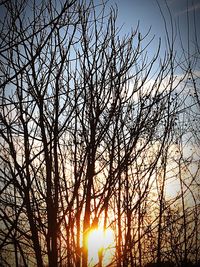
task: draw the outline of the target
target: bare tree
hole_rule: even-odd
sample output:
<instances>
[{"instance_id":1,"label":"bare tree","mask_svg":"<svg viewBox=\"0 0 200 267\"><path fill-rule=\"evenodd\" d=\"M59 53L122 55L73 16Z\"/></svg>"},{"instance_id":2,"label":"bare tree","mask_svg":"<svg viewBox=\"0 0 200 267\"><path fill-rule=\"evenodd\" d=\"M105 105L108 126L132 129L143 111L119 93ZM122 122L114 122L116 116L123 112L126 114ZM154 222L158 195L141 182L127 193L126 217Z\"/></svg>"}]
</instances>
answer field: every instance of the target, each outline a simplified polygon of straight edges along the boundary
<instances>
[{"instance_id":1,"label":"bare tree","mask_svg":"<svg viewBox=\"0 0 200 267\"><path fill-rule=\"evenodd\" d=\"M169 172L168 167L171 148L175 143L174 132L181 134L174 125L185 103L181 93L187 89L186 77L193 72L190 66L182 70L182 75L175 75L180 69L180 63L174 49L174 38L170 39L167 32L167 43L165 55L161 57L160 52L161 42L159 41L152 58L148 54L148 48L152 41L149 32L143 35L138 27L127 36L123 37L117 25L117 9L111 8L109 12L104 2L96 6L93 2L77 1L73 0L56 2L44 1L40 4L35 1L19 1L15 3L10 1L1 2L5 15L1 21L0 76L1 91L0 96L1 113L0 118L0 167L0 223L1 227L0 236L1 259L3 265L30 266L88 266L88 236L91 230L101 225L106 229L110 227L115 230L115 255L112 260L118 266L143 266L146 262L155 261L160 265L164 255L162 239L168 237L165 232L166 226L165 213L171 211L172 204L167 205L165 190ZM180 196L182 200L183 224L185 231L185 252L188 257L187 212L185 205L184 178L178 177L182 188ZM196 208L193 236L197 248L197 222L198 212ZM102 248L99 252L99 267L104 265L104 252ZM178 229L177 219L175 225L171 222L167 224ZM168 242L168 247L173 251L173 242ZM157 198L153 205L151 199L153 195ZM181 161L179 172L181 175L182 165ZM150 247L150 241L156 247ZM183 155L181 148L179 155Z\"/></svg>"}]
</instances>

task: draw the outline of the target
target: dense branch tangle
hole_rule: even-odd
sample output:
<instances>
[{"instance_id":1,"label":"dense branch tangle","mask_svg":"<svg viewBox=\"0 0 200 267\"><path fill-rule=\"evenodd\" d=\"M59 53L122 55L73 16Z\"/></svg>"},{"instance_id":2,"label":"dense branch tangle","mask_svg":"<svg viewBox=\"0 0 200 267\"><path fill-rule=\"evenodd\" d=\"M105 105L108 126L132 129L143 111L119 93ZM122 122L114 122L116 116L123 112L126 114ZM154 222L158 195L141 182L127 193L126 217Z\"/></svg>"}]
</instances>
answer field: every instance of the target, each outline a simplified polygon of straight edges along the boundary
<instances>
[{"instance_id":1,"label":"dense branch tangle","mask_svg":"<svg viewBox=\"0 0 200 267\"><path fill-rule=\"evenodd\" d=\"M0 119L1 127L1 169L0 173L1 203L0 217L2 229L0 235L3 264L13 264L27 266L88 266L87 234L95 220L105 228L109 226L113 228L115 233L116 250L113 262L120 266L125 266L145 263L142 255L147 249L142 241L145 234L149 235L147 210L148 196L155 186L154 181L165 165L163 163L172 140L172 131L178 105L178 97L175 91L177 85L174 74L176 68L175 57L169 53L162 61L159 57L159 46L152 59L146 56L149 35L142 36L138 28L128 36L122 38L116 24L117 12L113 7L107 15L104 2L97 6L92 2L87 4L80 1L68 1L57 4L48 1L38 5L34 2L19 2L17 6L6 0L3 7L8 16L1 23L1 115ZM151 72L159 61L159 69L150 83ZM161 209L159 218L161 223L164 211ZM24 17L25 11L30 15ZM164 203L163 195L160 202ZM184 80L184 76L178 83Z\"/></svg>"}]
</instances>

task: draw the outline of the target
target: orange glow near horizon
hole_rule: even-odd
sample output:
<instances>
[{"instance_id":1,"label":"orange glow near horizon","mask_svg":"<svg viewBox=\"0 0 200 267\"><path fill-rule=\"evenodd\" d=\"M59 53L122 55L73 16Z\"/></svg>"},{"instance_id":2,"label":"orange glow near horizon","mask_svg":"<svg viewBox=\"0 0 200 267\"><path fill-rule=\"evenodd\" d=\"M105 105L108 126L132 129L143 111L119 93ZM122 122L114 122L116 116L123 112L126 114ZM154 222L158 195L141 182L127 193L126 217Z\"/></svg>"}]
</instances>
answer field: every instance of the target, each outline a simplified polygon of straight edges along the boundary
<instances>
[{"instance_id":1,"label":"orange glow near horizon","mask_svg":"<svg viewBox=\"0 0 200 267\"><path fill-rule=\"evenodd\" d=\"M115 252L114 243L114 232L110 229L106 229L104 232L103 228L97 228L92 230L91 230L89 234L88 235L88 262L90 267L94 266L95 265L99 262L99 257L98 255L101 250L103 255L102 266L106 266L107 264L111 263L112 260Z\"/></svg>"}]
</instances>

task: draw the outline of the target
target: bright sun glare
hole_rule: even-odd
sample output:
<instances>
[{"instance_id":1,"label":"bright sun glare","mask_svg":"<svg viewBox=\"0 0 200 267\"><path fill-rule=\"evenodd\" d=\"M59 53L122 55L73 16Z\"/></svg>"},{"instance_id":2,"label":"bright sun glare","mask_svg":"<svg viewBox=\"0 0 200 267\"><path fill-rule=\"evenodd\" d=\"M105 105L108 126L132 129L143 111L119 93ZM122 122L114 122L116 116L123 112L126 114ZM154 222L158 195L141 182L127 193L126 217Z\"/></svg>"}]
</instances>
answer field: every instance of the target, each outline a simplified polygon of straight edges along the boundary
<instances>
[{"instance_id":1,"label":"bright sun glare","mask_svg":"<svg viewBox=\"0 0 200 267\"><path fill-rule=\"evenodd\" d=\"M111 262L114 255L115 250L114 249L114 234L112 230L110 229L106 229L105 231L101 228L96 228L98 229L91 230L88 236L88 254L89 266L93 266L98 263L99 260L98 255L99 251L102 250L103 256L103 267Z\"/></svg>"}]
</instances>

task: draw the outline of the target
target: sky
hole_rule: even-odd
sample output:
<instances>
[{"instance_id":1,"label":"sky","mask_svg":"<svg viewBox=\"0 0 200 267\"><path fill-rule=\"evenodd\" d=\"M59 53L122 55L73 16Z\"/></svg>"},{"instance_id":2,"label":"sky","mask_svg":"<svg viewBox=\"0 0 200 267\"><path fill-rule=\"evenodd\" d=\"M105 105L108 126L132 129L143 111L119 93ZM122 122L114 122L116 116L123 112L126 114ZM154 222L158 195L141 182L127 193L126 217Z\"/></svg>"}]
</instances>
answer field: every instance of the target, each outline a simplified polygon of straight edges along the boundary
<instances>
[{"instance_id":1,"label":"sky","mask_svg":"<svg viewBox=\"0 0 200 267\"><path fill-rule=\"evenodd\" d=\"M180 34L182 40L182 44L180 41L179 32L177 35L176 50L182 52L181 46L183 44L185 50L190 52L190 54L196 53L195 36L194 17L194 13L196 20L196 32L197 42L200 44L200 31L197 26L200 25L200 0L92 0L98 4L102 1L107 2L107 7L113 5L118 7L118 14L117 23L120 28L122 26L121 32L122 36L131 32L131 29L136 29L139 21L139 30L143 37L147 32L151 26L151 30L147 39L147 41L154 37L154 39L150 46L150 49L148 49L149 56L152 57L156 54L159 42L159 38L161 38L162 45L161 50L161 55L163 55L166 50L165 41L166 43L166 36L164 24L164 20L160 10L162 10L167 23L168 29L170 33L171 28L170 23L170 15L169 10L170 10L173 22L175 24L179 26ZM200 64L198 63L195 68L200 72ZM2 7L0 5L0 17L3 11ZM188 18L189 16L189 29L187 24ZM38 3L42 0L36 0ZM188 35L190 40L188 44L188 42ZM175 27L176 29L179 27ZM200 45L199 46L200 51Z\"/></svg>"},{"instance_id":2,"label":"sky","mask_svg":"<svg viewBox=\"0 0 200 267\"><path fill-rule=\"evenodd\" d=\"M139 20L140 24L140 30L144 35L148 30L151 26L151 36L155 35L155 39L163 38L165 36L164 27L164 22L159 9L158 2L163 12L170 29L169 17L169 13L167 12L166 3L167 3L172 15L173 20L179 23L182 38L184 43L186 44L187 34L187 9L190 19L190 32L194 32L194 11L195 9L196 23L198 25L200 25L200 0L103 0L103 1L107 2L107 6L115 5L116 4L118 8L118 26L124 25L122 29L124 33L130 33L131 28L135 29ZM92 0L96 3L100 3L102 0ZM200 42L200 31L197 31L198 35L198 39ZM2 6L0 6L0 16L3 11ZM194 39L194 35L190 34L190 39ZM42 0L36 0L39 2Z\"/></svg>"},{"instance_id":3,"label":"sky","mask_svg":"<svg viewBox=\"0 0 200 267\"><path fill-rule=\"evenodd\" d=\"M167 19L169 18L169 14L167 14L166 4L167 4L171 12L173 20L180 21L180 27L182 31L186 34L187 29L186 25L187 13L187 9L189 15L193 18L194 10L195 10L197 22L200 22L200 0L109 0L109 3L116 3L118 7L119 14L118 18L124 25L127 29L135 25L139 19L141 27L141 29L147 29L152 25L152 32L159 35L162 34L164 24L159 8L158 3Z\"/></svg>"},{"instance_id":4,"label":"sky","mask_svg":"<svg viewBox=\"0 0 200 267\"><path fill-rule=\"evenodd\" d=\"M155 40L158 40L160 36L164 41L165 35L164 21L159 8L159 5L166 19L167 25L170 31L170 16L167 7L169 8L174 24L179 25L180 33L184 47L187 49L188 43L188 34L187 17L189 17L189 22L190 50L193 51L194 49L195 32L194 21L194 14L196 21L197 29L197 34L198 42L200 42L200 32L198 29L198 25L200 25L200 0L109 0L110 4L116 3L118 7L118 21L119 25L123 25L122 31L126 33L130 32L130 29L136 27L138 20L140 24L140 30L144 35L148 30L151 26L151 30L150 34L151 36L155 35ZM180 41L177 36L177 49L180 48Z\"/></svg>"},{"instance_id":5,"label":"sky","mask_svg":"<svg viewBox=\"0 0 200 267\"><path fill-rule=\"evenodd\" d=\"M198 59L193 71L200 77L200 57L199 52L195 43L197 41L198 45L198 49L200 49L200 0L110 0L110 3L115 2L118 7L118 21L119 25L123 24L122 33L128 33L132 27L134 30L139 20L140 26L140 30L143 34L147 32L150 26L151 28L150 37L155 35L155 39L153 42L153 46L148 51L148 55L154 55L157 48L157 44L160 36L162 40L163 49L160 54L161 59L165 50L165 35L166 37L164 21L159 8L159 4L161 9L166 20L168 29L170 30L170 15L169 10L170 10L173 22L178 28L179 26L180 34L177 30L177 39L175 47L178 55L182 55L182 49L180 39L180 35L182 40L182 44L184 47L185 51L189 51L190 54L197 55ZM196 24L196 36L195 33L195 22ZM195 110L196 114L200 111ZM189 37L189 44L188 41L188 35ZM188 101L188 106L190 103ZM189 24L187 23L189 20Z\"/></svg>"}]
</instances>

